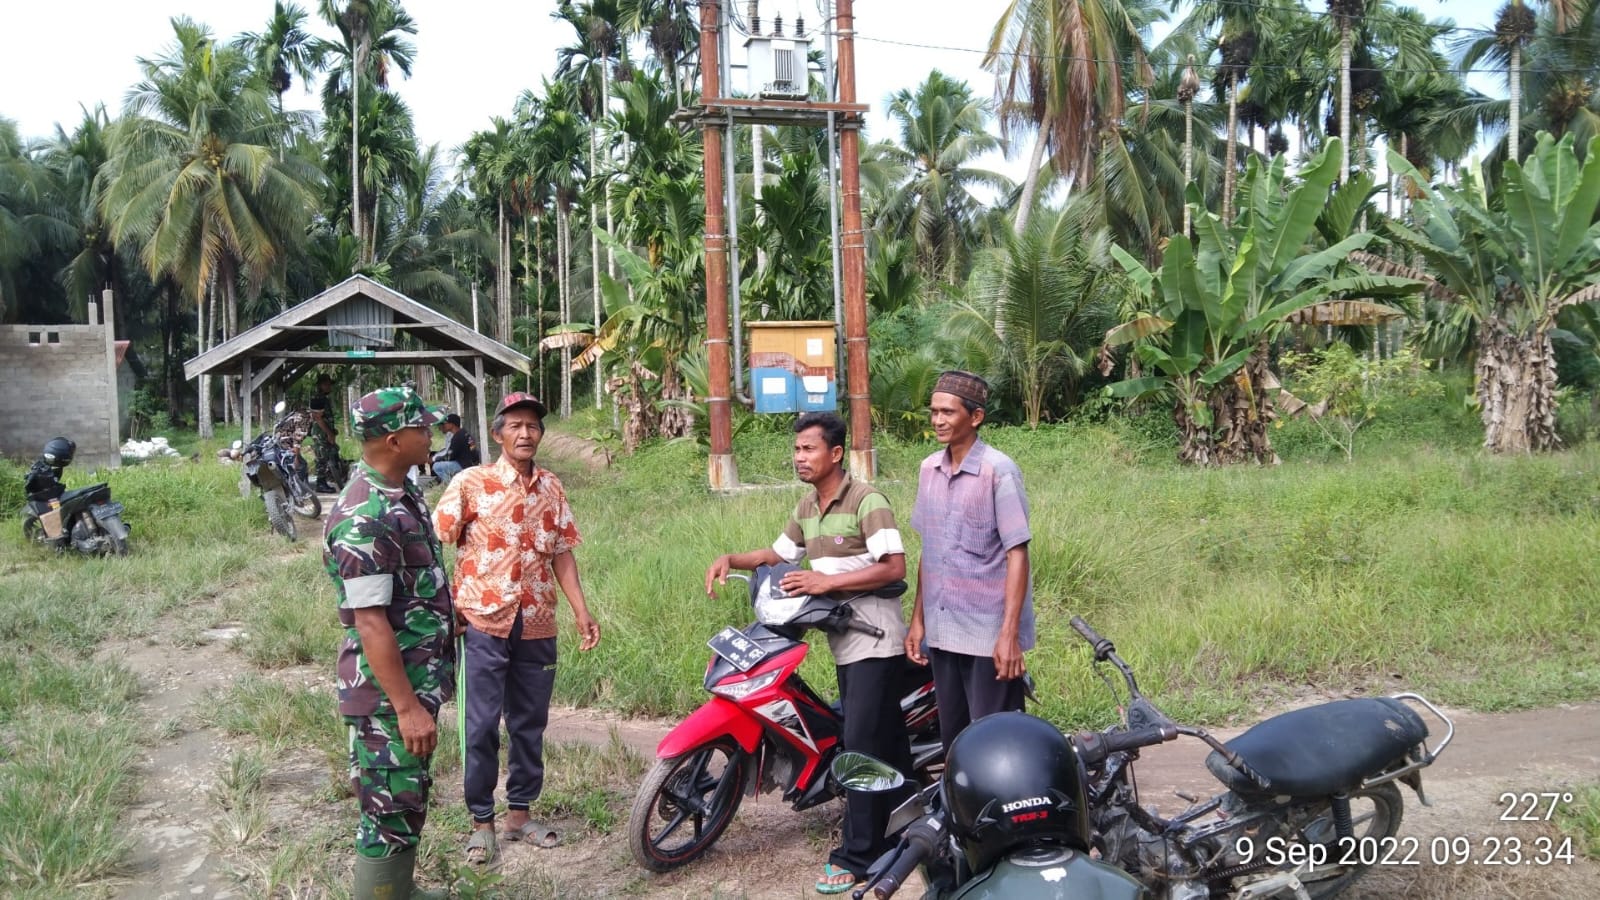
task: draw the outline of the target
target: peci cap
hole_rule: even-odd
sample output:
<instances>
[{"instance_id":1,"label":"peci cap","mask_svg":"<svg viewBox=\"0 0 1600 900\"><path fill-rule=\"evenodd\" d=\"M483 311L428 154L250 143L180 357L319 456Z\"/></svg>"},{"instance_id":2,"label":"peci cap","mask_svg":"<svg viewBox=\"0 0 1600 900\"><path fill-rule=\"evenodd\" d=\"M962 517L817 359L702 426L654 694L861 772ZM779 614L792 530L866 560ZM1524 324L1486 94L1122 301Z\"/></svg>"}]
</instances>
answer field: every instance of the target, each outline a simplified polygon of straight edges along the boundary
<instances>
[{"instance_id":1,"label":"peci cap","mask_svg":"<svg viewBox=\"0 0 1600 900\"><path fill-rule=\"evenodd\" d=\"M420 396L408 387L402 386L377 389L361 397L351 409L352 428L357 438L363 441L374 439L411 427L422 427L434 425L441 420L436 408L425 405Z\"/></svg>"},{"instance_id":2,"label":"peci cap","mask_svg":"<svg viewBox=\"0 0 1600 900\"><path fill-rule=\"evenodd\" d=\"M970 372L955 370L942 372L933 388L933 393L948 393L974 404L981 408L986 407L989 393L989 385L982 377Z\"/></svg>"},{"instance_id":3,"label":"peci cap","mask_svg":"<svg viewBox=\"0 0 1600 900\"><path fill-rule=\"evenodd\" d=\"M532 394L524 392L512 392L503 398L496 411L496 416L502 415L512 409L525 406L531 407L542 421L547 416L547 410L544 404Z\"/></svg>"}]
</instances>

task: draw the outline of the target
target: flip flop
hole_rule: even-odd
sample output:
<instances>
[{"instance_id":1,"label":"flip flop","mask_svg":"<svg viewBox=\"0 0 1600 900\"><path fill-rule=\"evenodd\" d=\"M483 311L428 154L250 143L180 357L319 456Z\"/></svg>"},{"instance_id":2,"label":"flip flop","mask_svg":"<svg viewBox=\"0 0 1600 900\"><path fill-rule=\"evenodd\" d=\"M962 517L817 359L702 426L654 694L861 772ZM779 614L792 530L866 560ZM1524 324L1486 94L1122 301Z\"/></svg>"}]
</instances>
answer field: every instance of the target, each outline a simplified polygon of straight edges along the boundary
<instances>
[{"instance_id":1,"label":"flip flop","mask_svg":"<svg viewBox=\"0 0 1600 900\"><path fill-rule=\"evenodd\" d=\"M827 895L840 894L851 890L857 883L854 874L848 870L837 867L830 863L825 863L822 871L824 876L815 883L815 890L820 894ZM841 882L831 881L841 876L848 876L850 880Z\"/></svg>"},{"instance_id":2,"label":"flip flop","mask_svg":"<svg viewBox=\"0 0 1600 900\"><path fill-rule=\"evenodd\" d=\"M464 855L468 863L482 865L487 865L493 862L497 854L497 846L494 829L479 829L475 828L464 847Z\"/></svg>"},{"instance_id":3,"label":"flip flop","mask_svg":"<svg viewBox=\"0 0 1600 900\"><path fill-rule=\"evenodd\" d=\"M555 829L541 824L530 819L522 825L514 829L508 826L504 833L507 842L525 842L534 846L547 849L556 847L559 843L559 834Z\"/></svg>"}]
</instances>

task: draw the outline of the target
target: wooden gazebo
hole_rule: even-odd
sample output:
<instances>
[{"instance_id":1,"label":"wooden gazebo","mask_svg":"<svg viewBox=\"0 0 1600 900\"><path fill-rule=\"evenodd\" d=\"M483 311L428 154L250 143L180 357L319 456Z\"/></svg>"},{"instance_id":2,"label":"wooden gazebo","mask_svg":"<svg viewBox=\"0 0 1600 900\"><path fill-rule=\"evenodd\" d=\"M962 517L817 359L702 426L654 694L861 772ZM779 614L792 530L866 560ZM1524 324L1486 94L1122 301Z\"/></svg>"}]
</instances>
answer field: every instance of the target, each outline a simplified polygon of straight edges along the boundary
<instances>
[{"instance_id":1,"label":"wooden gazebo","mask_svg":"<svg viewBox=\"0 0 1600 900\"><path fill-rule=\"evenodd\" d=\"M474 423L480 442L488 439L485 388L487 378L532 373L530 358L437 312L365 276L356 275L185 362L185 377L191 380L203 375L238 375L245 442L250 440L250 424L258 393L270 383L285 389L313 367L335 365L404 366L429 365L463 391L463 419Z\"/></svg>"}]
</instances>

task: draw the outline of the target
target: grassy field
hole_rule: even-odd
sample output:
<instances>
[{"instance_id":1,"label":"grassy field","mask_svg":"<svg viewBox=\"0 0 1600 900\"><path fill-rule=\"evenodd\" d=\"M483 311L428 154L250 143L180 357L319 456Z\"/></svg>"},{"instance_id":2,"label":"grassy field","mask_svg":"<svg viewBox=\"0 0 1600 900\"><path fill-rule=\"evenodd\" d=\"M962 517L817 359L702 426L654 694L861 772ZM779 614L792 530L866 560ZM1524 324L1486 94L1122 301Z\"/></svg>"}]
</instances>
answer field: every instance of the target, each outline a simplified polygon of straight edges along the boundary
<instances>
[{"instance_id":1,"label":"grassy field","mask_svg":"<svg viewBox=\"0 0 1600 900\"><path fill-rule=\"evenodd\" d=\"M1293 424L1282 431L1283 466L1195 472L1175 466L1160 420L989 431L987 438L1021 464L1031 502L1039 644L1028 657L1046 716L1067 727L1104 725L1112 709L1066 619L1083 614L1134 663L1146 691L1177 717L1208 724L1236 721L1308 690L1413 690L1454 706L1494 711L1600 696L1600 626L1595 617L1599 446L1538 458L1490 459L1477 452L1471 419L1452 414L1375 429L1350 465ZM238 677L205 704L204 724L238 740L213 796L221 839L267 847L257 884L283 884L342 859L342 834L272 835L260 816L261 753L293 747L327 760L329 801L339 794L342 746L327 687L285 686L284 672L331 672L339 632L317 553L292 551L268 532L259 500L239 498L236 470L211 464L207 444L189 442L202 461L128 467L109 476L134 528L132 557L109 560L48 557L20 543L20 468L0 461L0 733L0 881L0 890L46 891L105 877L127 850L119 815L135 797L138 748L160 741L175 723L144 721L134 712L140 689L121 662L97 648L156 635L178 650L203 643L208 628L238 622L246 635L227 656ZM579 655L565 633L558 701L633 714L678 715L701 703L706 639L720 627L750 620L742 589L704 596L703 569L718 553L764 545L776 534L801 490L788 469L788 431L775 421L740 434L735 449L747 493L708 496L703 453L688 443L655 445L599 474L561 466L586 541L577 553L591 606L606 631L600 649ZM913 561L919 548L908 524L917 462L936 445L879 439L880 481L901 519ZM545 802L607 831L622 800L590 789L574 761L574 781L552 785ZM831 660L820 651L807 662L806 676L824 693L832 688ZM640 763L617 752L595 764L635 773ZM439 776L458 766L450 722ZM432 847L429 865L444 867L449 850ZM1592 817L1573 826L1593 835Z\"/></svg>"},{"instance_id":2,"label":"grassy field","mask_svg":"<svg viewBox=\"0 0 1600 900\"><path fill-rule=\"evenodd\" d=\"M1067 619L1081 614L1116 643L1142 676L1141 685L1175 715L1211 723L1234 719L1303 688L1410 688L1457 706L1493 711L1600 695L1600 624L1595 615L1599 448L1529 459L1489 459L1469 446L1441 447L1397 439L1351 464L1326 459L1275 466L1198 472L1173 465L1168 446L1123 425L991 432L990 442L1015 457L1024 472L1032 509L1034 575L1040 642L1029 658L1047 716L1072 726L1106 722L1109 704ZM743 480L774 489L708 499L702 487L703 464L688 444L654 447L616 472L572 483L571 494L587 541L578 556L608 635L601 652L569 659L558 691L569 702L610 706L627 712L678 713L700 702L705 639L719 627L749 620L744 595L732 586L714 599L702 594L703 569L717 553L763 545L775 535L800 490L786 470L785 435L743 436L735 445ZM900 517L913 561L919 545L908 525L917 463L934 445L879 442L880 482ZM807 674L826 684L830 676L825 652Z\"/></svg>"}]
</instances>

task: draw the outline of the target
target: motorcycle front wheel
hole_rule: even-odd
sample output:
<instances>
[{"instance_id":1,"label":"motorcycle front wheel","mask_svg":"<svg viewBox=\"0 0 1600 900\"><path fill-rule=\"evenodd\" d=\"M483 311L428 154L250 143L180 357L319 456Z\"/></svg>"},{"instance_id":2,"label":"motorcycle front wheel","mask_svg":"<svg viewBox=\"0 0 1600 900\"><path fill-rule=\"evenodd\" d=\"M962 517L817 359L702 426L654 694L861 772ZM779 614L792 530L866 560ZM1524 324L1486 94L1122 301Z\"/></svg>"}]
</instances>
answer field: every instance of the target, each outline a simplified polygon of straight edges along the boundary
<instances>
[{"instance_id":1,"label":"motorcycle front wheel","mask_svg":"<svg viewBox=\"0 0 1600 900\"><path fill-rule=\"evenodd\" d=\"M1390 844L1384 839L1393 837L1398 831L1403 815L1403 799L1398 787L1391 783L1349 793L1355 846L1365 852L1349 854L1355 856L1370 856L1372 847L1380 852ZM1336 862L1315 868L1299 877L1309 896L1315 900L1329 900L1343 893L1367 872L1371 865L1337 865L1337 861L1347 854L1338 841L1331 807L1325 804L1316 816L1302 829L1308 840L1328 846L1330 859Z\"/></svg>"},{"instance_id":2,"label":"motorcycle front wheel","mask_svg":"<svg viewBox=\"0 0 1600 900\"><path fill-rule=\"evenodd\" d=\"M281 490L274 489L263 492L263 498L269 523L273 530L281 534L290 541L295 541L298 537L288 503Z\"/></svg>"},{"instance_id":3,"label":"motorcycle front wheel","mask_svg":"<svg viewBox=\"0 0 1600 900\"><path fill-rule=\"evenodd\" d=\"M653 872L666 872L699 858L725 831L742 799L746 768L749 758L732 739L724 737L671 758L657 760L642 783L631 811L629 823L630 846L637 863Z\"/></svg>"}]
</instances>

